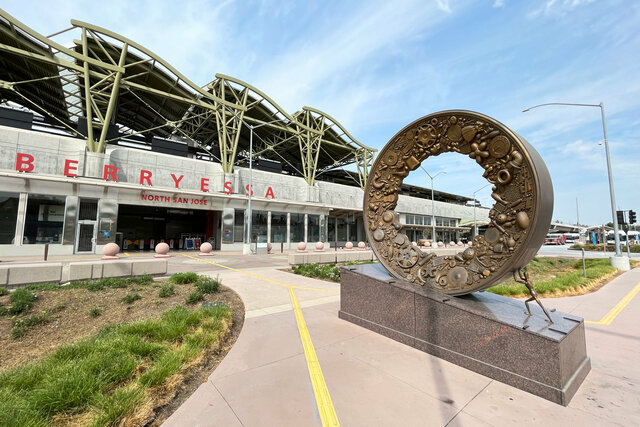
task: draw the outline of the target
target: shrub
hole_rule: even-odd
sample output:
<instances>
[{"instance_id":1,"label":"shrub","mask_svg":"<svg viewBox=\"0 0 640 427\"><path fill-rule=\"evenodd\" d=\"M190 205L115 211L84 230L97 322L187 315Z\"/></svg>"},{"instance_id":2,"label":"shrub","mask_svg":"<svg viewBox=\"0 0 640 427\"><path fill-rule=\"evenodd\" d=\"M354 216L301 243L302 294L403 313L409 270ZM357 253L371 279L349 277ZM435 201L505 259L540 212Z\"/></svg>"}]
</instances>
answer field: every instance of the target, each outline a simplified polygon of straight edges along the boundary
<instances>
[{"instance_id":1,"label":"shrub","mask_svg":"<svg viewBox=\"0 0 640 427\"><path fill-rule=\"evenodd\" d=\"M10 300L13 304L9 309L9 314L18 314L27 312L32 306L36 299L36 295L24 288L21 288L14 291L10 296Z\"/></svg>"},{"instance_id":2,"label":"shrub","mask_svg":"<svg viewBox=\"0 0 640 427\"><path fill-rule=\"evenodd\" d=\"M49 320L49 313L44 312L40 315L34 316L22 319L15 319L12 323L12 336L14 339L19 338L25 335L29 329L35 326L47 323Z\"/></svg>"},{"instance_id":3,"label":"shrub","mask_svg":"<svg viewBox=\"0 0 640 427\"><path fill-rule=\"evenodd\" d=\"M124 297L120 299L120 302L128 304L131 304L136 301L141 299L142 298L139 294L135 293L137 294L128 294L124 296Z\"/></svg>"},{"instance_id":4,"label":"shrub","mask_svg":"<svg viewBox=\"0 0 640 427\"><path fill-rule=\"evenodd\" d=\"M89 313L92 318L96 318L100 316L102 313L102 312L99 307L95 307L91 309L90 309Z\"/></svg>"},{"instance_id":5,"label":"shrub","mask_svg":"<svg viewBox=\"0 0 640 427\"><path fill-rule=\"evenodd\" d=\"M295 265L291 268L295 274L299 274L308 277L317 278L339 282L340 280L340 276L339 267L334 264L326 264L322 265L314 264L302 264L300 265Z\"/></svg>"},{"instance_id":6,"label":"shrub","mask_svg":"<svg viewBox=\"0 0 640 427\"><path fill-rule=\"evenodd\" d=\"M199 276L195 284L196 287L201 293L206 294L214 293L218 292L220 287L220 283L219 278L213 279L209 277L203 276Z\"/></svg>"},{"instance_id":7,"label":"shrub","mask_svg":"<svg viewBox=\"0 0 640 427\"><path fill-rule=\"evenodd\" d=\"M158 296L161 298L164 298L169 297L175 295L175 286L172 284L165 284L160 288Z\"/></svg>"},{"instance_id":8,"label":"shrub","mask_svg":"<svg viewBox=\"0 0 640 427\"><path fill-rule=\"evenodd\" d=\"M172 275L169 280L173 283L180 284L188 284L196 282L198 278L198 275L194 272L184 272L182 273L177 273Z\"/></svg>"},{"instance_id":9,"label":"shrub","mask_svg":"<svg viewBox=\"0 0 640 427\"><path fill-rule=\"evenodd\" d=\"M152 283L153 283L153 278L152 276L147 274L142 276L134 277L127 279L128 284L143 285L141 286L148 285Z\"/></svg>"},{"instance_id":10,"label":"shrub","mask_svg":"<svg viewBox=\"0 0 640 427\"><path fill-rule=\"evenodd\" d=\"M9 294L9 291L4 287L0 287L0 296L3 296Z\"/></svg>"},{"instance_id":11,"label":"shrub","mask_svg":"<svg viewBox=\"0 0 640 427\"><path fill-rule=\"evenodd\" d=\"M187 296L186 300L186 304L195 304L200 301L204 301L204 295L200 290L196 290Z\"/></svg>"}]
</instances>

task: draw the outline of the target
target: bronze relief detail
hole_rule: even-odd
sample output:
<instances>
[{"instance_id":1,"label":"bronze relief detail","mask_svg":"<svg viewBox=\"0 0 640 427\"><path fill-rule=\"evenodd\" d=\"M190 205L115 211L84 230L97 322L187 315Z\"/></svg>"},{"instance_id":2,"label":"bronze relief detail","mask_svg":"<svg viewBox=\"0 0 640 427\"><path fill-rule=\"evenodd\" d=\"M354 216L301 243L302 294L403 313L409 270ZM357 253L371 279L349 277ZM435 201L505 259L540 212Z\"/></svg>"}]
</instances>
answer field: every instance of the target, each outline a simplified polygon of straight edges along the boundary
<instances>
[{"instance_id":1,"label":"bronze relief detail","mask_svg":"<svg viewBox=\"0 0 640 427\"><path fill-rule=\"evenodd\" d=\"M535 255L548 230L553 208L553 191L548 171L538 153L522 138L494 119L472 111L452 110L428 115L407 126L392 138L379 154L370 173L364 197L364 214L366 229L372 248L380 261L394 276L453 295L460 295L484 289L495 285L527 264ZM395 210L402 181L427 158L445 152L457 152L473 159L484 169L483 177L492 184L492 198L496 201L489 214L490 222L484 235L475 236L472 246L455 255L440 256L425 252L413 245L402 231L402 226Z\"/></svg>"}]
</instances>

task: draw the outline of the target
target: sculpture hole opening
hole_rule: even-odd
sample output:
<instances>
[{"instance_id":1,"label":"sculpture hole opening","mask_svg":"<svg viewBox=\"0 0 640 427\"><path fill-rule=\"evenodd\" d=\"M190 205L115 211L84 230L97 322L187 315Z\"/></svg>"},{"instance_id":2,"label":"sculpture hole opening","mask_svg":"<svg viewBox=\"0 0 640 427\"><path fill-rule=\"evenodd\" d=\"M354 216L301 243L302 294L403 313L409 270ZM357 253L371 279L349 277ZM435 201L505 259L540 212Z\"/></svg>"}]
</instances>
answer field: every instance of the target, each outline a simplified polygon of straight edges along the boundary
<instances>
[{"instance_id":1,"label":"sculpture hole opening","mask_svg":"<svg viewBox=\"0 0 640 427\"><path fill-rule=\"evenodd\" d=\"M413 242L421 246L431 246L435 245L450 246L472 242L475 235L483 235L489 222L489 212L494 202L491 196L492 186L483 176L484 170L478 163L466 155L454 152L448 152L426 158L418 168L410 172L403 182L403 193L413 195L413 199L404 201L407 205L398 206L398 212L403 212L399 220L403 226L402 232ZM433 204L432 201L432 181L433 183Z\"/></svg>"}]
</instances>

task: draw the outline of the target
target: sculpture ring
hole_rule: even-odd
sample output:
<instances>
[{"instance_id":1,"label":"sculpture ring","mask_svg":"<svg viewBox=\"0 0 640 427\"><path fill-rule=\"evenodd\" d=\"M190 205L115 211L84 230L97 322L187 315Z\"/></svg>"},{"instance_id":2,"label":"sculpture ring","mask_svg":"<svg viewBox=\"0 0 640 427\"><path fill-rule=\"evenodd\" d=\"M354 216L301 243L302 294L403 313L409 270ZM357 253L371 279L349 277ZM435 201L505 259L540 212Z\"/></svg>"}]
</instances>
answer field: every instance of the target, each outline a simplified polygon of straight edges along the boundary
<instances>
[{"instance_id":1,"label":"sculpture ring","mask_svg":"<svg viewBox=\"0 0 640 427\"><path fill-rule=\"evenodd\" d=\"M364 215L366 232L374 252L386 269L396 277L453 295L460 295L488 288L497 284L533 259L547 234L553 210L553 189L548 171L541 157L527 141L496 120L476 112L460 110L450 110L427 115L406 126L389 141L379 154L370 173L364 196ZM474 237L473 246L456 255L438 256L433 252L426 253L414 246L403 232L396 209L403 180L427 158L445 152L456 152L473 158L484 170L483 177L492 184L492 197L495 203L489 213L489 221L485 234Z\"/></svg>"}]
</instances>

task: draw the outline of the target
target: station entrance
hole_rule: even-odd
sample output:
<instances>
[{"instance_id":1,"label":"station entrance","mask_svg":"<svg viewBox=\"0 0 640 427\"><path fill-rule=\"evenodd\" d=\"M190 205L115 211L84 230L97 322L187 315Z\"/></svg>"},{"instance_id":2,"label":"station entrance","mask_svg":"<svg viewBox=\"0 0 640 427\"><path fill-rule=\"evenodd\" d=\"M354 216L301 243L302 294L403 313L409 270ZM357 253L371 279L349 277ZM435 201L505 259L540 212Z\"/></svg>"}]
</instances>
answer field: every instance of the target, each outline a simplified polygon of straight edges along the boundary
<instances>
[{"instance_id":1,"label":"station entrance","mask_svg":"<svg viewBox=\"0 0 640 427\"><path fill-rule=\"evenodd\" d=\"M212 211L192 209L180 209L160 207L130 205L120 204L118 210L116 242L124 251L152 251L159 242L166 242L172 250L187 249L198 249L203 242L210 242L215 250L219 250L221 242L220 231L221 211Z\"/></svg>"}]
</instances>

